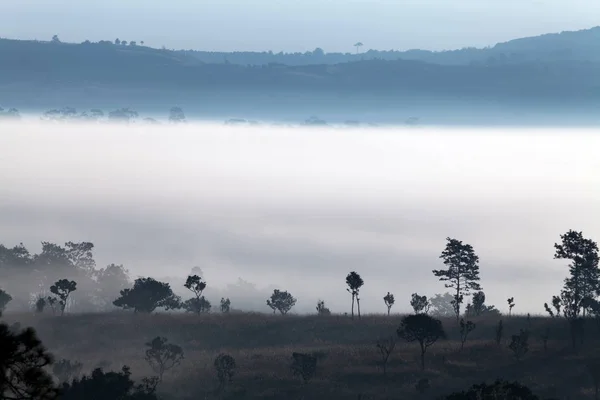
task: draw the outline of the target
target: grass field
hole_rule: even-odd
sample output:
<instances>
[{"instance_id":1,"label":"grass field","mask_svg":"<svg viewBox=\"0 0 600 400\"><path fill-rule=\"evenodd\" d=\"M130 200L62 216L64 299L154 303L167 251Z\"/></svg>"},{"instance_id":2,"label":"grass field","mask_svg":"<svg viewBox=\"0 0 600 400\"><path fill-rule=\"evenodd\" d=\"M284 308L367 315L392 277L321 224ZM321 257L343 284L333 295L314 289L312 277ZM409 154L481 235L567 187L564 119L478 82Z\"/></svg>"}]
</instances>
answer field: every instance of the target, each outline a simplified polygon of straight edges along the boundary
<instances>
[{"instance_id":1,"label":"grass field","mask_svg":"<svg viewBox=\"0 0 600 400\"><path fill-rule=\"evenodd\" d=\"M124 363L131 367L135 378L152 375L152 371L144 359L145 343L157 336L163 336L184 348L185 358L181 365L166 373L158 389L162 398L179 400L228 398L234 399L430 399L466 388L473 384L497 379L517 380L533 389L540 396L561 399L594 399L593 383L585 367L586 361L600 355L600 324L590 319L586 328L586 343L576 353L571 349L567 322L563 319L515 316L472 318L477 325L461 352L458 326L453 318L442 320L449 339L439 341L428 349L425 372L421 372L418 345L406 343L399 339L388 365L387 376L383 375L380 363L381 357L375 345L377 339L396 334L401 316L366 315L360 320L341 315L325 316L287 316L244 313L195 315L161 313L149 315L116 312L112 313L56 316L37 316L29 314L6 314L7 322L20 322L22 326L33 326L44 343L56 357L80 361L86 373L97 366L118 371ZM291 352L318 353L319 358L316 376L306 385L290 372ZM237 369L232 384L222 393L216 393L218 383L213 365L214 358L222 351L231 355L236 359ZM521 329L530 330L529 351L519 363L508 347L511 336ZM501 317L504 324L504 338L499 346L495 341L495 327ZM422 378L429 378L430 388L422 395L415 388L415 384ZM547 331L550 335L545 351L542 337Z\"/></svg>"}]
</instances>

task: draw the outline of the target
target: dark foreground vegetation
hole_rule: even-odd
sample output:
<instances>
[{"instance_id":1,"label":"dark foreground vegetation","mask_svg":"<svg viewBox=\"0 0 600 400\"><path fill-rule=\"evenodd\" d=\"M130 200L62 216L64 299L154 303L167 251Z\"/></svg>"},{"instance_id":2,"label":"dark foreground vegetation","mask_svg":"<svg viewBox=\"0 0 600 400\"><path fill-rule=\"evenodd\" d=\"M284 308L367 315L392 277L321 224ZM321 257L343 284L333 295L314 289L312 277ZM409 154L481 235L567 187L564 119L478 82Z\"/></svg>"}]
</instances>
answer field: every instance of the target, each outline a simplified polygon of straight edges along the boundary
<instances>
[{"instance_id":1,"label":"dark foreground vegetation","mask_svg":"<svg viewBox=\"0 0 600 400\"><path fill-rule=\"evenodd\" d=\"M572 229L560 237L561 241L555 244L555 258L571 261L562 292L543 306L549 317L512 316L515 299L508 297L509 314L503 316L494 306L486 305L479 274L479 259L472 246L450 237L440 256L443 267L432 272L452 293L432 298L413 292L410 303L414 313L402 316L390 314L396 298L389 292L383 296L385 316L361 315L360 290L366 284L358 272L352 270L345 279L351 302L349 315L333 315L321 299L316 306L317 315L300 317L287 314L297 304L293 294L276 288L266 302L275 315L235 312L229 299L222 298L217 314L203 294L208 284L196 273L188 276L183 286L189 294L187 301L173 292L170 284L148 277L137 278L132 286L124 267L112 264L103 269L96 269L91 243L43 244L42 253L32 255L22 244L11 249L0 245L0 260L5 281L19 274L29 288L31 312L6 314L6 323L0 324L0 393L3 399L122 399L273 398L385 399L390 398L489 399L552 399L599 398L600 378L600 277L598 245ZM131 310L69 315L75 308L74 295L82 289L80 309ZM7 290L0 290L0 311L14 300ZM17 295L23 296L17 285L10 285ZM46 292L43 288L47 280L54 281ZM160 309L170 313L153 314Z\"/></svg>"}]
</instances>

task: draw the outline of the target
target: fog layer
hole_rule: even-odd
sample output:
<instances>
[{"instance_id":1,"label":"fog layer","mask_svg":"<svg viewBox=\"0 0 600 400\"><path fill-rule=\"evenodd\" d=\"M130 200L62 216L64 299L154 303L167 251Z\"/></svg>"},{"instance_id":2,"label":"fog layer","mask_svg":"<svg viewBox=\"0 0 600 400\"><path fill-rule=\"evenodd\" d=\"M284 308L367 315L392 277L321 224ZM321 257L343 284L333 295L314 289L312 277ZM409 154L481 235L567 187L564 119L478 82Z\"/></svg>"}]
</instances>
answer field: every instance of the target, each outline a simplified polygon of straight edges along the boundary
<instances>
[{"instance_id":1,"label":"fog layer","mask_svg":"<svg viewBox=\"0 0 600 400\"><path fill-rule=\"evenodd\" d=\"M507 297L515 296L516 311L543 313L543 303L558 292L567 273L566 261L553 261L553 245L567 229L583 230L585 235L600 240L600 138L595 132L571 130L363 129L241 128L212 125L190 125L183 127L48 125L27 123L0 126L0 242L9 246L22 242L33 251L39 250L40 242L92 241L96 246L98 266L122 262L134 275L183 276L196 264L204 271L209 287L224 288L241 277L261 287L272 286L291 291L298 299L296 311L313 311L317 298L323 298L334 312L348 311L351 297L345 290L344 276L354 269L365 278L360 307L366 312L384 312L383 297L388 290L396 295L397 311L408 309L408 300L413 292L429 295L446 291L430 271L442 267L439 257L448 236L471 243L480 257L482 286L489 302L504 311Z\"/></svg>"}]
</instances>

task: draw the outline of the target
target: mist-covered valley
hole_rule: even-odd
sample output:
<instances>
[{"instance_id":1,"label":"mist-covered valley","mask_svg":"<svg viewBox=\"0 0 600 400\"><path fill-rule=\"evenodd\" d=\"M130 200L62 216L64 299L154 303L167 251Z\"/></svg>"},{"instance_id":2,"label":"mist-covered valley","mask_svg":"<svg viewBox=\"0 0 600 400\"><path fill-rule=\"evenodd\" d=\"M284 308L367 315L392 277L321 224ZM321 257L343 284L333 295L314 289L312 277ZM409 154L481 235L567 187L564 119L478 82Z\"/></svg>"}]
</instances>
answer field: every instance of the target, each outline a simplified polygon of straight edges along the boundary
<instances>
[{"instance_id":1,"label":"mist-covered valley","mask_svg":"<svg viewBox=\"0 0 600 400\"><path fill-rule=\"evenodd\" d=\"M22 242L31 252L40 252L42 242L92 241L97 265L123 264L133 276L150 276L170 282L175 292L184 293L183 282L194 266L200 267L208 284L205 294L212 303L229 296L235 309L270 312L265 302L274 288L291 291L299 300L293 312L313 312L317 299L324 299L333 312L346 313L350 305L344 279L350 270L359 272L366 282L360 296L363 312L384 312L383 295L391 290L399 301L396 311L408 311L411 293L418 292L429 296L447 291L431 272L443 265L439 257L448 236L471 243L481 260L481 282L489 303L503 310L508 296L518 299L518 312L543 313L543 304L558 292L567 270L565 261L553 260L553 244L569 229L581 230L592 238L600 235L600 162L596 154L600 139L593 131L572 129L364 128L345 130L329 128L235 127L212 124L147 126L143 125L52 124L26 121L0 124L0 217L1 243L9 248ZM35 290L38 282L7 282L1 286Z\"/></svg>"}]
</instances>

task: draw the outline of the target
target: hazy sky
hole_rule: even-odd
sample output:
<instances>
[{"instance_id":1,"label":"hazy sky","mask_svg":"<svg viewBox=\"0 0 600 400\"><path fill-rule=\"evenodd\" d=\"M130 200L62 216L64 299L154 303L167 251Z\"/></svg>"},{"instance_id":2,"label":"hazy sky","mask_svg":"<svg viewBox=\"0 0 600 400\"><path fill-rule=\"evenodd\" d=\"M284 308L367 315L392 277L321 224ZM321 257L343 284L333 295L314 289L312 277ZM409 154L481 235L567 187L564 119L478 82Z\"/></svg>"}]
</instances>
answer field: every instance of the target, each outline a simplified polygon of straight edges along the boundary
<instances>
[{"instance_id":1,"label":"hazy sky","mask_svg":"<svg viewBox=\"0 0 600 400\"><path fill-rule=\"evenodd\" d=\"M577 30L599 25L600 2L593 0L222 0L215 1L191 0L19 0L2 2L0 17L0 37L49 39L56 33L65 41L102 40L120 39L142 41L149 45L159 47L213 50L244 50L303 51L321 47L328 51L353 51L352 45L358 41L363 42L366 48L406 50L411 48L450 49L471 46L481 47L520 37L567 30Z\"/></svg>"},{"instance_id":2,"label":"hazy sky","mask_svg":"<svg viewBox=\"0 0 600 400\"><path fill-rule=\"evenodd\" d=\"M316 300L323 297L335 312L346 312L348 298L343 279L349 271L358 270L366 282L361 294L363 310L384 312L382 296L389 291L396 295L398 311L406 309L412 292L429 295L444 292L444 287L430 272L443 266L438 258L448 235L472 244L481 259L481 282L490 302L504 311L507 297L514 296L520 312L543 313L542 304L558 292L568 271L565 260L553 260L553 244L569 229L582 230L586 236L600 240L600 160L597 155L600 139L594 132L565 131L400 129L323 131L297 128L239 128L193 124L182 128L46 126L2 126L0 164L0 241L8 246L21 242L37 253L41 242L91 241L96 244L97 264L122 263L135 275L185 276L195 264L203 269L210 288L223 287L241 277L264 288L272 284L299 297L297 310L314 312Z\"/></svg>"}]
</instances>

